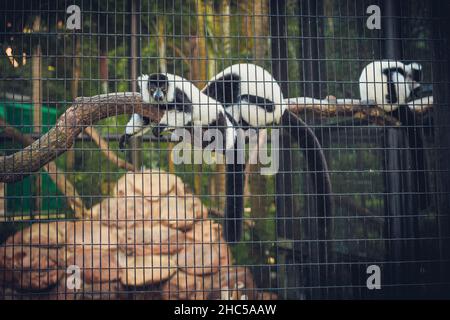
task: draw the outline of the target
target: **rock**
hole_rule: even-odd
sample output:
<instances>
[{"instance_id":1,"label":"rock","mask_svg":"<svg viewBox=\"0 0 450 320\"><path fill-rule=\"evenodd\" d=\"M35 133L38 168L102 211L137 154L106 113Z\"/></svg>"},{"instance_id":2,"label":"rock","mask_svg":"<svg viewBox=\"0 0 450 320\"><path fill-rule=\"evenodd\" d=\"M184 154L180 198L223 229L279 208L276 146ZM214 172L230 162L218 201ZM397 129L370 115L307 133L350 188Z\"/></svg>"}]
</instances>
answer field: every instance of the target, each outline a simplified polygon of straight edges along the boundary
<instances>
[{"instance_id":1,"label":"rock","mask_svg":"<svg viewBox=\"0 0 450 320\"><path fill-rule=\"evenodd\" d=\"M170 280L164 283L161 289L162 293L162 299L167 300L207 300L211 293L219 290L220 282L220 277L218 274L214 274L203 276L189 274L179 269L170 279Z\"/></svg>"},{"instance_id":2,"label":"rock","mask_svg":"<svg viewBox=\"0 0 450 320\"><path fill-rule=\"evenodd\" d=\"M162 298L166 300L203 300L207 299L234 300L269 298L276 298L276 296L266 293L263 295L257 290L251 273L249 269L242 267L235 267L231 266L221 268L219 272L214 273L201 276L187 273L182 270L177 271L177 273L170 278L170 280L164 283L161 289L162 293Z\"/></svg>"},{"instance_id":3,"label":"rock","mask_svg":"<svg viewBox=\"0 0 450 320\"><path fill-rule=\"evenodd\" d=\"M207 216L207 211L198 198L193 196L178 197L173 195L166 195L154 199L153 201L147 201L141 196L122 198L116 198L106 199L102 202L101 207L96 218L104 223L109 222L110 225L116 226L122 229L132 227L136 224L151 223L157 225L161 224L182 230L189 229L197 221Z\"/></svg>"},{"instance_id":4,"label":"rock","mask_svg":"<svg viewBox=\"0 0 450 320\"><path fill-rule=\"evenodd\" d=\"M60 281L59 285L52 290L47 297L47 299L52 300L101 300L124 299L128 298L128 294L123 292L124 289L119 281L103 282L99 282L88 284L82 281L80 282L80 286L78 289L71 287L67 286L67 275Z\"/></svg>"},{"instance_id":5,"label":"rock","mask_svg":"<svg viewBox=\"0 0 450 320\"><path fill-rule=\"evenodd\" d=\"M218 269L221 261L220 256L220 248L219 244L203 244L200 243L196 244L187 245L183 250L178 253L178 259L177 261L178 267L188 274L201 275L215 273Z\"/></svg>"},{"instance_id":6,"label":"rock","mask_svg":"<svg viewBox=\"0 0 450 320\"><path fill-rule=\"evenodd\" d=\"M72 253L69 253L66 261L66 266L79 266L81 273L81 279L83 283L90 284L104 282L111 282L119 279L119 272L120 270L118 261L119 261L121 253L113 249L109 250L103 249L103 250L79 247Z\"/></svg>"},{"instance_id":7,"label":"rock","mask_svg":"<svg viewBox=\"0 0 450 320\"><path fill-rule=\"evenodd\" d=\"M92 208L92 216L97 219L102 221L106 221L121 228L129 228L136 224L145 222L151 222L157 224L161 224L182 230L189 229L195 221L207 217L207 208L203 206L199 198L187 193L183 181L175 175L157 170L147 170L140 173L128 173L120 178L115 189L115 198L106 199Z\"/></svg>"},{"instance_id":8,"label":"rock","mask_svg":"<svg viewBox=\"0 0 450 320\"><path fill-rule=\"evenodd\" d=\"M171 254L175 253L183 249L185 241L185 234L179 230L173 229L163 225L152 225L140 224L124 230L121 230L119 234L120 248L125 251L129 255L134 255L139 256L148 255Z\"/></svg>"},{"instance_id":9,"label":"rock","mask_svg":"<svg viewBox=\"0 0 450 320\"><path fill-rule=\"evenodd\" d=\"M99 220L104 224L108 224L112 226L116 226L119 228L128 228L133 226L134 224L145 221L151 221L152 217L152 208L151 204L144 200L140 194L136 196L123 198L110 198L103 200L100 206L97 210L95 218Z\"/></svg>"},{"instance_id":10,"label":"rock","mask_svg":"<svg viewBox=\"0 0 450 320\"><path fill-rule=\"evenodd\" d=\"M136 173L130 172L121 177L118 181L114 191L114 195L119 198L127 196L137 195L141 195L151 200L162 195L167 195L171 193L175 195L181 196L185 193L183 181L178 177L176 175L170 174L161 170L144 170L146 171Z\"/></svg>"},{"instance_id":11,"label":"rock","mask_svg":"<svg viewBox=\"0 0 450 320\"><path fill-rule=\"evenodd\" d=\"M68 226L64 243L66 244L68 250L71 251L77 250L77 248L92 249L104 249L117 248L118 242L118 234L116 229L112 227L108 227L99 221L89 221L86 220L82 221L71 222Z\"/></svg>"},{"instance_id":12,"label":"rock","mask_svg":"<svg viewBox=\"0 0 450 320\"><path fill-rule=\"evenodd\" d=\"M199 198L191 195L186 195L185 197L167 196L162 196L156 201L152 203L153 211L153 219L159 221L163 224L177 229L184 230L190 229L196 221L204 219L207 215L206 207L203 206Z\"/></svg>"},{"instance_id":13,"label":"rock","mask_svg":"<svg viewBox=\"0 0 450 320\"><path fill-rule=\"evenodd\" d=\"M58 247L63 245L65 237L67 224L66 222L53 222L51 223L33 223L30 227L22 229L12 236L8 238L5 244L10 245L29 245L47 247Z\"/></svg>"},{"instance_id":14,"label":"rock","mask_svg":"<svg viewBox=\"0 0 450 320\"><path fill-rule=\"evenodd\" d=\"M127 256L125 262L121 263L120 279L122 284L129 286L141 286L153 284L158 284L167 279L176 272L176 265L174 260L172 260L171 256L165 255L154 255L152 256Z\"/></svg>"},{"instance_id":15,"label":"rock","mask_svg":"<svg viewBox=\"0 0 450 320\"><path fill-rule=\"evenodd\" d=\"M56 284L65 271L58 261L58 249L48 248L43 248L32 246L11 246L7 245L0 247L0 268L2 271L2 281L5 283L12 283L14 288L40 291L48 288Z\"/></svg>"},{"instance_id":16,"label":"rock","mask_svg":"<svg viewBox=\"0 0 450 320\"><path fill-rule=\"evenodd\" d=\"M220 224L216 223L211 220L205 220L195 223L192 227L190 231L186 232L187 243L218 243L219 241L224 242L222 239L222 230Z\"/></svg>"},{"instance_id":17,"label":"rock","mask_svg":"<svg viewBox=\"0 0 450 320\"><path fill-rule=\"evenodd\" d=\"M252 274L248 268L242 267L228 266L230 267L221 267L219 272L216 274L220 274L220 290L213 292L209 297L210 299L229 300L254 300L259 299L260 295L256 288L256 286Z\"/></svg>"},{"instance_id":18,"label":"rock","mask_svg":"<svg viewBox=\"0 0 450 320\"><path fill-rule=\"evenodd\" d=\"M257 299L260 300L268 300L266 301L278 300L278 298L277 294L270 292L259 292L258 297Z\"/></svg>"}]
</instances>

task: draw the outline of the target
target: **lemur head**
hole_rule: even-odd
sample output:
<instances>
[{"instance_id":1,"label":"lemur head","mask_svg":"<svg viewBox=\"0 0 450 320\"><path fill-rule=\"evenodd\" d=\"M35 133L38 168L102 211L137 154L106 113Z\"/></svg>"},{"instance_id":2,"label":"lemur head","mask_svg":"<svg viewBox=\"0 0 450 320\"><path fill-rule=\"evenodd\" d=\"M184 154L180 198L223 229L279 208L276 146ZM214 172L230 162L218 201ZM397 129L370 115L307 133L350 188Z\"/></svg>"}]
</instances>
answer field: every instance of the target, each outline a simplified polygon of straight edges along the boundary
<instances>
[{"instance_id":1,"label":"lemur head","mask_svg":"<svg viewBox=\"0 0 450 320\"><path fill-rule=\"evenodd\" d=\"M168 88L166 92L165 99L156 102L159 107L164 113L159 123L153 129L153 135L160 136L166 132L170 132L178 128L183 128L193 126L201 127L205 128L213 125L222 126L226 133L227 148L234 143L234 129L229 119L225 118L225 111L221 103L203 93L188 80L173 74L151 74L148 79L158 79L160 89L164 85ZM161 79L164 79L165 83L161 85ZM224 117L225 121L221 121Z\"/></svg>"},{"instance_id":2,"label":"lemur head","mask_svg":"<svg viewBox=\"0 0 450 320\"><path fill-rule=\"evenodd\" d=\"M158 73L148 75L141 75L137 80L144 101L148 103L158 104L163 103L170 102L173 98L174 93L174 89L167 77L166 74Z\"/></svg>"}]
</instances>

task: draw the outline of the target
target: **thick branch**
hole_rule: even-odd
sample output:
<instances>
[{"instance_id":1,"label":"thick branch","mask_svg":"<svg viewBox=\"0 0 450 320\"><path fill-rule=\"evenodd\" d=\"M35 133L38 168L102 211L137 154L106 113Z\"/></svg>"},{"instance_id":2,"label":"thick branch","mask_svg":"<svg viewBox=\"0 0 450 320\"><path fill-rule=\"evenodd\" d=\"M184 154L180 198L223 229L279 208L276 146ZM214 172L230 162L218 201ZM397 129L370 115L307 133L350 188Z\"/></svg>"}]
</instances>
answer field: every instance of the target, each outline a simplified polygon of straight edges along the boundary
<instances>
[{"instance_id":1,"label":"thick branch","mask_svg":"<svg viewBox=\"0 0 450 320\"><path fill-rule=\"evenodd\" d=\"M372 123L378 125L386 125L399 126L401 123L395 118L386 113L382 108L374 106L370 107L362 104L360 100L352 99L337 99L334 97L330 96L323 100L303 97L288 99L289 108L293 113L298 114L304 111L310 111L324 118L337 117L337 116L350 117L362 120L367 120ZM433 97L424 97L424 98L413 101L407 104L411 110L420 115L424 114L431 110L433 105Z\"/></svg>"},{"instance_id":2,"label":"thick branch","mask_svg":"<svg viewBox=\"0 0 450 320\"><path fill-rule=\"evenodd\" d=\"M141 95L137 93L112 93L98 96L77 98L73 105L67 109L65 113L59 118L54 128L26 148L11 155L0 157L0 182L15 182L37 171L43 166L67 150L72 146L76 136L84 129L105 118L119 115L137 113L147 117L158 123L162 114L154 106L142 103Z\"/></svg>"},{"instance_id":3,"label":"thick branch","mask_svg":"<svg viewBox=\"0 0 450 320\"><path fill-rule=\"evenodd\" d=\"M305 111L310 111L324 118L337 117L339 116L344 117L350 117L362 120L367 120L377 125L390 125L397 126L401 124L397 119L389 115L380 108L361 105L358 100L347 100L340 103L333 99L320 100L308 98L298 98L294 99L289 99L289 108L293 113L298 114Z\"/></svg>"},{"instance_id":4,"label":"thick branch","mask_svg":"<svg viewBox=\"0 0 450 320\"><path fill-rule=\"evenodd\" d=\"M35 172L71 147L76 136L84 129L91 126L101 119L117 115L137 113L147 117L153 122L159 122L162 115L156 107L143 103L139 93L113 93L98 96L77 98L73 105L59 118L55 126L46 134L25 149L8 156L0 157L0 182L15 182ZM318 114L322 117L329 117L344 116L359 119L365 119L375 124L382 125L400 125L399 121L385 112L380 108L361 105L359 100L344 99L340 100L329 96L326 100L319 100L308 98L297 98L288 100L292 112L298 114L304 111L311 111ZM429 97L410 103L410 108L419 113L424 113L432 107L433 98Z\"/></svg>"},{"instance_id":5,"label":"thick branch","mask_svg":"<svg viewBox=\"0 0 450 320\"><path fill-rule=\"evenodd\" d=\"M75 188L62 172L60 172L55 163L52 161L42 168L48 172L49 176L54 182L59 190L64 194L69 205L74 212L77 218L82 218L84 213L88 211L84 206L84 204L81 198ZM2 119L0 119L0 125L6 135L12 138L16 141L19 142L25 146L31 145L34 141L32 138L23 134L15 128L11 126Z\"/></svg>"}]
</instances>

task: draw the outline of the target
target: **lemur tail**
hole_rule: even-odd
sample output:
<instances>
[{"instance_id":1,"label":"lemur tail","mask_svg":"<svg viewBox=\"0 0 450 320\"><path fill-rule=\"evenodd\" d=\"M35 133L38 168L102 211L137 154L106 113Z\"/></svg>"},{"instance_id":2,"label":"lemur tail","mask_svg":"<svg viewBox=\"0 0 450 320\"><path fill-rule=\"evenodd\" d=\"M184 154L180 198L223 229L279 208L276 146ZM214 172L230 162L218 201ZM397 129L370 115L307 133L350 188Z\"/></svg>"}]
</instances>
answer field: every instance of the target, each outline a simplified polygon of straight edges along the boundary
<instances>
[{"instance_id":1,"label":"lemur tail","mask_svg":"<svg viewBox=\"0 0 450 320\"><path fill-rule=\"evenodd\" d=\"M240 163L238 156L237 143L235 143L233 150L226 150L233 153L233 161L229 164L227 161L226 170L226 200L225 209L224 234L226 242L236 242L241 240L243 229L243 201L244 187L245 165L244 163Z\"/></svg>"},{"instance_id":2,"label":"lemur tail","mask_svg":"<svg viewBox=\"0 0 450 320\"><path fill-rule=\"evenodd\" d=\"M305 155L308 171L312 176L315 189L317 193L317 204L316 209L318 214L323 214L324 217L328 216L332 213L333 206L331 180L327 163L322 147L314 132L312 130L304 121L288 110L283 113L281 121L282 126L288 130L289 130L291 137L297 140Z\"/></svg>"}]
</instances>

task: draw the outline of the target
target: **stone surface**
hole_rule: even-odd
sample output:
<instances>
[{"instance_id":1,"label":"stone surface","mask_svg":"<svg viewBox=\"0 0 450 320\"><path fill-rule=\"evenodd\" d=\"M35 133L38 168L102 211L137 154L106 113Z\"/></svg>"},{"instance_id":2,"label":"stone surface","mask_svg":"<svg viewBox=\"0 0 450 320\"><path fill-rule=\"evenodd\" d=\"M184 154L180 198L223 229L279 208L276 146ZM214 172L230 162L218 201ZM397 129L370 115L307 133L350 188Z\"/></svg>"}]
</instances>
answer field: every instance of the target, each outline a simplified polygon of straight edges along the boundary
<instances>
[{"instance_id":1,"label":"stone surface","mask_svg":"<svg viewBox=\"0 0 450 320\"><path fill-rule=\"evenodd\" d=\"M120 248L129 255L135 255L139 256L148 255L171 254L178 252L184 248L185 240L185 234L178 230L162 225L152 225L140 224L130 228L119 231Z\"/></svg>"},{"instance_id":2,"label":"stone surface","mask_svg":"<svg viewBox=\"0 0 450 320\"><path fill-rule=\"evenodd\" d=\"M21 289L44 290L57 283L59 279L65 271L65 267L61 267L61 263L58 258L58 250L51 248L43 248L32 246L11 246L8 245L0 247L0 256L1 282L6 283L10 283L15 289Z\"/></svg>"},{"instance_id":3,"label":"stone surface","mask_svg":"<svg viewBox=\"0 0 450 320\"><path fill-rule=\"evenodd\" d=\"M176 272L176 265L169 255L156 255L152 256L138 256L132 257L130 256L126 257L125 264L121 263L121 268L120 277L121 283L127 286L141 286L153 284L158 284L167 279Z\"/></svg>"}]
</instances>

